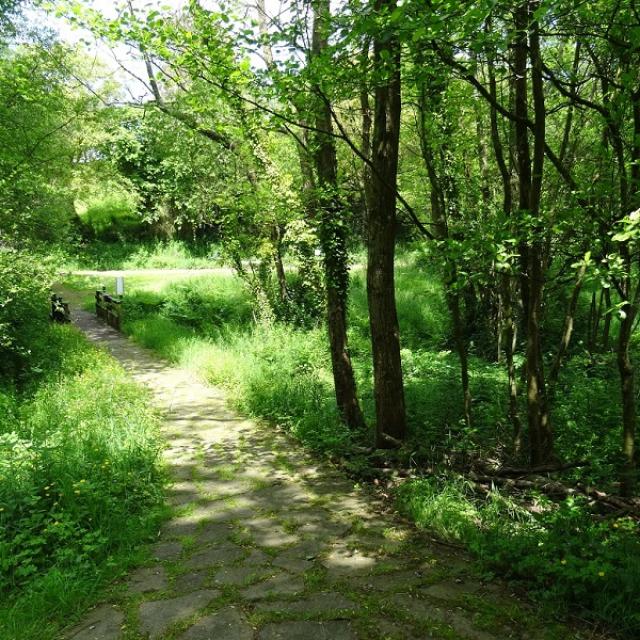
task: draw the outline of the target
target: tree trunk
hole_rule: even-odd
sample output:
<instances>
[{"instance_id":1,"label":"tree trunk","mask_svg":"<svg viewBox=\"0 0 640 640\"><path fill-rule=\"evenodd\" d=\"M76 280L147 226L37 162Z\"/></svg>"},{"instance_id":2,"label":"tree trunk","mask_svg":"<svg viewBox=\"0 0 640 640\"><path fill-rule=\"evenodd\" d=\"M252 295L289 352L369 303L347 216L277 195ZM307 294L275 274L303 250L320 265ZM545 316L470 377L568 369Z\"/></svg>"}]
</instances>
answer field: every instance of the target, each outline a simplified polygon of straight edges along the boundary
<instances>
[{"instance_id":1,"label":"tree trunk","mask_svg":"<svg viewBox=\"0 0 640 640\"><path fill-rule=\"evenodd\" d=\"M511 277L508 273L501 274L501 281L504 321L505 345L505 355L508 377L509 407L509 416L513 431L513 450L515 457L519 456L522 450L522 424L520 418L518 406L518 396L517 373L514 358L517 342L517 325L514 318L513 307L513 297Z\"/></svg>"},{"instance_id":2,"label":"tree trunk","mask_svg":"<svg viewBox=\"0 0 640 640\"><path fill-rule=\"evenodd\" d=\"M549 375L549 396L552 396L559 376L559 372L564 358L569 346L573 332L575 314L586 271L586 264L583 264L579 270L577 279L572 294L565 316L562 334L560 344Z\"/></svg>"},{"instance_id":3,"label":"tree trunk","mask_svg":"<svg viewBox=\"0 0 640 640\"><path fill-rule=\"evenodd\" d=\"M340 204L338 192L338 173L336 149L332 132L332 117L330 105L318 90L320 96L316 113L316 128L319 132L315 146L315 162L318 179L319 192L316 200L319 207L319 232L323 253L327 301L327 320L335 393L338 408L346 424L353 429L363 427L365 423L359 404L354 374L348 346L347 327L347 304L349 277L346 227L344 218L346 214ZM314 0L314 12L312 56L319 57L326 51L330 29L330 0Z\"/></svg>"},{"instance_id":4,"label":"tree trunk","mask_svg":"<svg viewBox=\"0 0 640 640\"><path fill-rule=\"evenodd\" d=\"M401 106L400 45L396 34L386 31L376 32L374 39L374 66L381 76L375 88L374 105L374 126L372 144L372 200L369 215L369 235L367 277L367 288L374 371L374 390L376 410L376 440L379 447L389 447L390 443L385 434L396 440L403 440L406 434L406 415L400 349L399 329L395 299L394 264L396 229L396 190ZM375 12L391 13L396 7L396 0L375 0Z\"/></svg>"},{"instance_id":5,"label":"tree trunk","mask_svg":"<svg viewBox=\"0 0 640 640\"><path fill-rule=\"evenodd\" d=\"M273 225L271 233L271 239L274 250L273 256L278 284L279 297L281 305L285 308L289 303L289 294L286 276L286 272L284 267L282 255L282 234L279 226L277 223Z\"/></svg>"},{"instance_id":6,"label":"tree trunk","mask_svg":"<svg viewBox=\"0 0 640 640\"><path fill-rule=\"evenodd\" d=\"M538 0L522 1L514 11L516 31L514 46L515 100L515 112L517 119L515 127L519 180L519 209L528 213L534 222L533 239L522 243L521 259L524 267L522 287L522 297L525 316L527 348L526 353L527 405L531 463L535 465L542 464L550 460L553 453L553 440L549 413L547 404L541 338L541 319L544 282L544 262L543 227L540 217L540 203L543 174L545 135L545 109L538 24L534 14L539 7ZM530 155L528 126L525 121L528 117L528 102L527 59L529 55L531 63L531 82L534 113L533 142L533 159Z\"/></svg>"},{"instance_id":7,"label":"tree trunk","mask_svg":"<svg viewBox=\"0 0 640 640\"><path fill-rule=\"evenodd\" d=\"M635 447L636 407L634 369L629 352L630 341L635 317L635 304L627 303L622 309L625 315L621 322L617 353L617 360L621 383L623 428L622 441L622 450L624 461L621 476L621 495L628 497L632 495L635 484Z\"/></svg>"},{"instance_id":8,"label":"tree trunk","mask_svg":"<svg viewBox=\"0 0 640 640\"><path fill-rule=\"evenodd\" d=\"M611 292L609 287L603 287L605 308L604 323L602 341L602 347L605 352L609 350L610 330L612 313L611 312L611 307L612 303L611 298Z\"/></svg>"},{"instance_id":9,"label":"tree trunk","mask_svg":"<svg viewBox=\"0 0 640 640\"><path fill-rule=\"evenodd\" d=\"M522 424L520 418L518 406L518 394L517 375L514 358L517 342L517 326L514 315L512 275L507 272L499 274L501 294L503 323L499 330L502 335L504 331L505 351L505 357L508 376L509 416L513 431L513 452L516 457L520 455L522 448ZM494 55L491 51L487 57L488 62L487 67L491 100L490 109L491 139L495 157L502 181L503 199L503 211L506 219L510 221L513 211L513 179L505 158L498 125L497 111L495 105L497 101L497 91L494 64ZM486 30L490 29L489 23Z\"/></svg>"}]
</instances>

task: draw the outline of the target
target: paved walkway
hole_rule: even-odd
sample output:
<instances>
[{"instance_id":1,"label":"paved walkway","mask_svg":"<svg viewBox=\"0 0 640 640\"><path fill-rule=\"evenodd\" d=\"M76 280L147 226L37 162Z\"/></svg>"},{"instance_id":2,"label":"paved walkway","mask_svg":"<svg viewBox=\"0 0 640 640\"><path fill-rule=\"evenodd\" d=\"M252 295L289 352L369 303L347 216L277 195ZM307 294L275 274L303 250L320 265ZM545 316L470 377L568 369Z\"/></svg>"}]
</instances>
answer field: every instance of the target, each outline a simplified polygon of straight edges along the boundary
<instances>
[{"instance_id":1,"label":"paved walkway","mask_svg":"<svg viewBox=\"0 0 640 640\"><path fill-rule=\"evenodd\" d=\"M522 640L588 638L562 627L544 629L536 614L501 585L482 583L462 556L431 543L389 515L380 514L381 504L358 489L340 472L315 462L283 434L240 417L227 408L223 393L196 380L191 374L161 361L85 312L75 311L75 321L91 340L107 347L138 381L150 387L167 416L163 428L168 444L165 454L175 480L168 499L177 510L152 548L152 561L109 590L109 601L91 610L82 622L63 637L70 640L357 640L428 638L486 640L513 638Z\"/></svg>"}]
</instances>

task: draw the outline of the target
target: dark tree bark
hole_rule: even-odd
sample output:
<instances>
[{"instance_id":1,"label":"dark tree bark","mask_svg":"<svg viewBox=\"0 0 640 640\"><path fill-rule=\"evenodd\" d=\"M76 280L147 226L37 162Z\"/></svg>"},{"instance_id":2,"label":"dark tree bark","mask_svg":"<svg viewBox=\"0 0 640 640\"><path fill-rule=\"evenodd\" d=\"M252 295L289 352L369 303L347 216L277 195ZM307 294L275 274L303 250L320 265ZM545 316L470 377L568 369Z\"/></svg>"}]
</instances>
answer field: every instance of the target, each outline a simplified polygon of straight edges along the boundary
<instances>
[{"instance_id":1,"label":"dark tree bark","mask_svg":"<svg viewBox=\"0 0 640 640\"><path fill-rule=\"evenodd\" d=\"M546 118L540 49L539 26L534 14L539 5L537 0L519 2L514 12L516 32L514 46L515 100L515 129L520 210L529 214L533 227L530 231L531 239L521 242L521 259L523 267L522 296L526 330L526 368L528 424L531 464L538 465L548 462L553 456L553 438L547 402L541 339L542 298L544 287L544 256L543 225L540 219L540 207L545 151L545 124ZM528 128L528 60L531 64L531 88L534 116L532 134L534 149L531 158Z\"/></svg>"},{"instance_id":2,"label":"dark tree bark","mask_svg":"<svg viewBox=\"0 0 640 640\"><path fill-rule=\"evenodd\" d=\"M395 299L394 262L396 231L396 193L401 105L400 44L397 35L386 30L375 33L373 40L374 56L373 63L379 78L376 84L374 98L374 125L372 141L372 199L369 215L369 235L367 274L367 287L374 370L374 388L376 411L376 439L378 447L390 447L392 442L385 435L397 441L404 439L406 432L406 415L400 349L399 329ZM396 7L396 0L374 0L375 12L391 13Z\"/></svg>"},{"instance_id":3,"label":"dark tree bark","mask_svg":"<svg viewBox=\"0 0 640 640\"><path fill-rule=\"evenodd\" d=\"M509 416L513 431L513 451L515 456L519 456L522 448L522 425L519 414L517 374L514 357L517 343L517 325L513 305L514 294L513 277L510 272L504 272L498 275L501 295L502 309L502 325L499 329L500 334L504 334L505 358L508 376L509 410ZM490 119L491 141L502 184L503 201L502 206L506 221L511 221L513 210L513 176L505 158L498 123L498 115L495 105L497 101L497 91L494 64L494 55L492 51L488 56L488 66L487 64L490 98ZM491 28L488 23L487 29Z\"/></svg>"},{"instance_id":4,"label":"dark tree bark","mask_svg":"<svg viewBox=\"0 0 640 640\"><path fill-rule=\"evenodd\" d=\"M316 137L314 158L318 182L316 199L320 240L322 247L326 285L328 330L335 392L338 409L346 424L352 428L362 428L365 423L358 399L354 374L348 345L347 328L347 303L349 280L347 241L347 228L344 209L340 203L338 192L338 171L336 150L333 136L331 107L318 87L318 104L316 111L315 127L319 132ZM314 12L312 57L319 58L327 48L330 25L330 0L315 0L313 4Z\"/></svg>"},{"instance_id":5,"label":"dark tree bark","mask_svg":"<svg viewBox=\"0 0 640 640\"><path fill-rule=\"evenodd\" d=\"M624 462L621 474L621 496L632 496L635 483L635 443L636 421L635 372L629 351L632 332L637 310L639 286L636 291L635 300L627 302L622 308L624 315L620 325L617 354L617 361L621 384L623 430L622 437L622 451ZM629 275L624 287L629 291L631 283ZM628 252L623 252L624 257L628 259Z\"/></svg>"}]
</instances>

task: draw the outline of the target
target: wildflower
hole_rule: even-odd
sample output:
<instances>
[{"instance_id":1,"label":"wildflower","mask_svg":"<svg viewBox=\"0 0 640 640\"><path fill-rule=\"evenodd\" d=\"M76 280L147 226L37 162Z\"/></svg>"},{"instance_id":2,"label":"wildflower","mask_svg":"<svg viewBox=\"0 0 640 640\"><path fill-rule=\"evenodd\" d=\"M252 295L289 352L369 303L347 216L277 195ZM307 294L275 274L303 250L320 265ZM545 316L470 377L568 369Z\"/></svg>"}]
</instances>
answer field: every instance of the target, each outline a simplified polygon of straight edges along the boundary
<instances>
[{"instance_id":1,"label":"wildflower","mask_svg":"<svg viewBox=\"0 0 640 640\"><path fill-rule=\"evenodd\" d=\"M566 565L567 562L566 559L562 559L561 562L562 565Z\"/></svg>"},{"instance_id":2,"label":"wildflower","mask_svg":"<svg viewBox=\"0 0 640 640\"><path fill-rule=\"evenodd\" d=\"M605 576L605 572L604 571L600 571L599 573L598 571L598 575L599 577L603 577Z\"/></svg>"}]
</instances>

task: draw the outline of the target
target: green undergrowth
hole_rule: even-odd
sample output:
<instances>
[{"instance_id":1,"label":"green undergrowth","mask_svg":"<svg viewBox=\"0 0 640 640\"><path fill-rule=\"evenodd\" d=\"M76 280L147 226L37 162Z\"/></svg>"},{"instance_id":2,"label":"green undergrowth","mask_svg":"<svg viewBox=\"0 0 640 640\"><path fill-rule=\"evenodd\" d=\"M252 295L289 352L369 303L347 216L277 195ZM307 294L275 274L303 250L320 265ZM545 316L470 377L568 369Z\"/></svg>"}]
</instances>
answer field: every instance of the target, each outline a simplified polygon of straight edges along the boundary
<instances>
[{"instance_id":1,"label":"green undergrowth","mask_svg":"<svg viewBox=\"0 0 640 640\"><path fill-rule=\"evenodd\" d=\"M60 266L66 270L84 269L101 270L152 269L191 269L208 268L220 266L219 251L215 243L207 242L191 243L179 240L138 242L122 241L109 242L96 240L77 245L72 245L56 250Z\"/></svg>"},{"instance_id":2,"label":"green undergrowth","mask_svg":"<svg viewBox=\"0 0 640 640\"><path fill-rule=\"evenodd\" d=\"M353 444L371 444L372 432L351 433L343 426L336 411L325 328L255 323L250 297L237 278L215 275L169 283L150 279L130 281L124 307L124 329L133 339L176 364L189 368L210 383L227 387L231 400L241 412L287 427L306 446L341 459ZM539 497L528 498L531 508L493 492L487 500L476 500L468 486L448 477L436 482L426 480L404 484L398 499L405 513L440 536L458 541L472 549L486 570L522 580L556 609L573 611L619 629L638 631L638 608L632 596L638 586L637 556L633 527L625 520L596 520L579 500L556 507ZM470 367L474 427L468 428L462 419L458 359L449 342L448 316L438 280L407 262L397 268L398 304L409 428L408 443L401 464L440 468L503 453L510 446L511 426L507 418L507 389L504 365L488 361L472 347ZM564 460L589 459L590 467L566 473L565 480L581 479L607 489L618 464L619 414L611 393L618 380L613 355L583 356L577 344L561 373L553 409L557 454ZM360 399L369 425L374 423L371 358L364 277L360 272L353 273L349 311L350 343ZM366 472L371 459L355 456L348 461L353 472Z\"/></svg>"},{"instance_id":3,"label":"green undergrowth","mask_svg":"<svg viewBox=\"0 0 640 640\"><path fill-rule=\"evenodd\" d=\"M540 496L530 496L528 502L517 501L495 490L480 500L464 480L443 476L409 481L401 485L397 491L397 501L402 512L422 528L428 529L443 539L464 544L479 561L484 570L520 581L554 611L563 615L571 613L602 623L627 637L635 636L640 633L640 608L637 595L640 589L640 538L637 524L630 518L594 518L580 499L571 497L558 505Z\"/></svg>"},{"instance_id":4,"label":"green undergrowth","mask_svg":"<svg viewBox=\"0 0 640 640\"><path fill-rule=\"evenodd\" d=\"M59 630L98 598L101 587L141 558L141 543L151 538L164 514L163 501L164 475L160 462L161 442L156 418L147 395L107 353L93 347L73 328L46 325L33 349L33 365L28 379L22 381L19 391L7 381L0 388L0 595L0 638L42 639L59 638Z\"/></svg>"}]
</instances>

